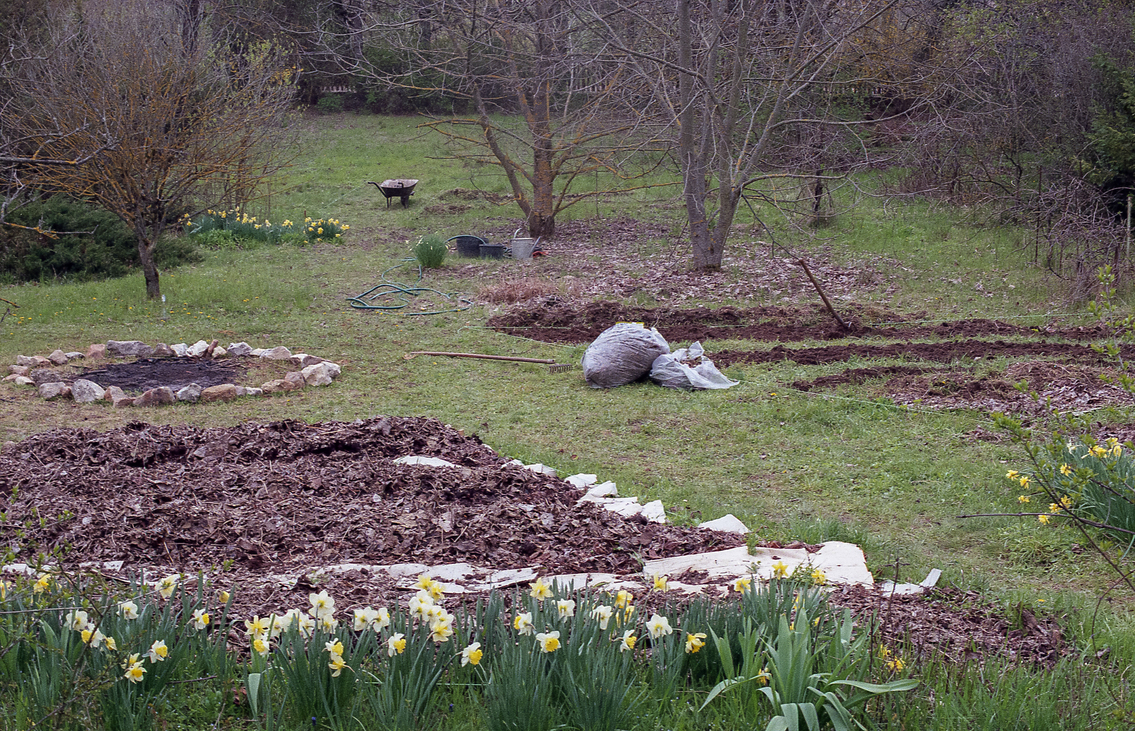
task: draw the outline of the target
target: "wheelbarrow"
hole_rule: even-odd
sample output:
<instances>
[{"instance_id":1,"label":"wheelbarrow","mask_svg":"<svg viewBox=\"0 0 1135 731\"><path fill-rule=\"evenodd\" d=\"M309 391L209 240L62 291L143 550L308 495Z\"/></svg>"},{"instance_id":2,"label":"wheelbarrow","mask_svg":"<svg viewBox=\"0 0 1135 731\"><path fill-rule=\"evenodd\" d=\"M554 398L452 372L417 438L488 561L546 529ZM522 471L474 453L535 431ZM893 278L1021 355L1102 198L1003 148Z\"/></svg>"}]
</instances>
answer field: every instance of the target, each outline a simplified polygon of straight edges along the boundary
<instances>
[{"instance_id":1,"label":"wheelbarrow","mask_svg":"<svg viewBox=\"0 0 1135 731\"><path fill-rule=\"evenodd\" d=\"M376 186L384 196L386 200L387 206L389 208L391 198L397 197L401 199L403 207L407 206L411 195L413 194L414 188L419 181L416 179L389 179L382 182L381 184L373 181L367 181L368 183Z\"/></svg>"}]
</instances>

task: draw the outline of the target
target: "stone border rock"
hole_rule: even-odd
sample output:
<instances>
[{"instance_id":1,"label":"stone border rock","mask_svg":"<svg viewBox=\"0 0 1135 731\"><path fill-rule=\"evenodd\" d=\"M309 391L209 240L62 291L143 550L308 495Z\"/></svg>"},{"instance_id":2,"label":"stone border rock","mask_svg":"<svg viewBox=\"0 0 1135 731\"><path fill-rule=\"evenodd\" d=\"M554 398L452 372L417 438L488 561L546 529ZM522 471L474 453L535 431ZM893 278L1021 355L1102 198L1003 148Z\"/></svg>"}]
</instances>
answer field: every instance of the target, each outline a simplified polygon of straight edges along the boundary
<instances>
[{"instance_id":1,"label":"stone border rock","mask_svg":"<svg viewBox=\"0 0 1135 731\"><path fill-rule=\"evenodd\" d=\"M215 339L208 343L202 340L192 345L181 343L172 346L161 343L152 346L140 341L110 341L92 344L86 352L54 350L47 356L17 356L16 363L8 367L10 374L0 380L18 386L34 386L44 400L71 399L82 404L108 400L115 408L156 406L178 402L194 402L229 401L241 396L265 396L315 386L329 385L341 374L341 367L337 364L314 355L303 353L293 354L285 345L269 349L252 347L245 342L233 343L223 349ZM131 397L115 385L105 389L93 381L78 379L68 386L51 367L64 365L80 359L99 360L109 357L138 359L155 357L205 359L217 360L237 356L251 356L276 361L287 361L300 369L286 374L284 378L267 381L258 388L224 384L204 388L194 383L175 391L169 387L160 387L148 390L137 397Z\"/></svg>"}]
</instances>

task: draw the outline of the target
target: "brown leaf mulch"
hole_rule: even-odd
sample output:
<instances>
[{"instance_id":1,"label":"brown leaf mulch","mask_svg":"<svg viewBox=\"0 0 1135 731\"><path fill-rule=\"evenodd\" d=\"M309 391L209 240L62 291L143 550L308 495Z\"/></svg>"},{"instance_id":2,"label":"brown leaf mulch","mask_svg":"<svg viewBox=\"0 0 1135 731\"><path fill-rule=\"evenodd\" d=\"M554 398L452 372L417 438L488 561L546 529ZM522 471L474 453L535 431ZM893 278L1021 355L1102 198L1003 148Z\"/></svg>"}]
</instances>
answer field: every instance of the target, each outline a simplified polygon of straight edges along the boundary
<instances>
[{"instance_id":1,"label":"brown leaf mulch","mask_svg":"<svg viewBox=\"0 0 1135 731\"><path fill-rule=\"evenodd\" d=\"M976 592L948 588L936 588L917 595L888 595L859 585L835 588L830 597L834 604L849 608L866 624L875 624L880 641L892 647L908 647L921 659L943 659L958 664L993 656L1050 667L1071 649L1065 644L1058 622L1050 617L1039 617L1027 608L1018 608L1016 621L1011 623L1002 608L993 605Z\"/></svg>"},{"instance_id":2,"label":"brown leaf mulch","mask_svg":"<svg viewBox=\"0 0 1135 731\"><path fill-rule=\"evenodd\" d=\"M159 565L190 573L226 565L233 580L313 566L352 562L374 564L465 562L491 568L539 567L548 574L587 572L633 573L640 570L640 559L688 554L742 545L744 538L705 530L627 519L591 504L575 505L581 493L563 481L510 464L474 437L465 435L432 419L379 417L363 421L310 424L292 421L203 429L188 425L154 425L138 422L104 433L76 429L52 431L33 436L0 452L0 507L10 525L25 525L24 554L64 546L83 561L124 561L124 572ZM441 457L460 466L456 469L397 464L392 459L409 455Z\"/></svg>"}]
</instances>

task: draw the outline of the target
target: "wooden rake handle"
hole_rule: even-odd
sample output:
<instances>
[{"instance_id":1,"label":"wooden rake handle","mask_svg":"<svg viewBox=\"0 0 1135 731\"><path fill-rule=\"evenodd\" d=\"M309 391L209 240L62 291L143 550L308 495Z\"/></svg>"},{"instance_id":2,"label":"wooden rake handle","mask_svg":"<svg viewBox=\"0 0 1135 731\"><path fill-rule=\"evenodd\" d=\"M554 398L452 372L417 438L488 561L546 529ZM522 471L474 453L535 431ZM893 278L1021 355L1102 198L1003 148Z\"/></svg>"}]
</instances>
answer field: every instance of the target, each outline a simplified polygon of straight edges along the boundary
<instances>
[{"instance_id":1,"label":"wooden rake handle","mask_svg":"<svg viewBox=\"0 0 1135 731\"><path fill-rule=\"evenodd\" d=\"M552 359L544 359L491 355L470 353L452 352L426 351L414 351L403 355L404 359L409 360L419 355L436 356L457 357L481 359L535 363L552 365L557 362Z\"/></svg>"}]
</instances>

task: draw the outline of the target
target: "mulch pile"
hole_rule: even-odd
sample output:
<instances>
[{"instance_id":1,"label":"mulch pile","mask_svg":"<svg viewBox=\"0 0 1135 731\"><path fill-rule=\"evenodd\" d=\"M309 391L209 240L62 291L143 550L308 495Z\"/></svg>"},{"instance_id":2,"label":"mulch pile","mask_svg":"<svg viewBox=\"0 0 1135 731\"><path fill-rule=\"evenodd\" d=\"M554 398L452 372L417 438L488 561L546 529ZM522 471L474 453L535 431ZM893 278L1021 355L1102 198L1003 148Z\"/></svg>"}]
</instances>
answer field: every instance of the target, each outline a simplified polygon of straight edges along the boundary
<instances>
[{"instance_id":1,"label":"mulch pile","mask_svg":"<svg viewBox=\"0 0 1135 731\"><path fill-rule=\"evenodd\" d=\"M203 429L187 425L160 426L137 422L105 433L69 428L40 434L0 450L0 508L9 524L24 526L20 556L66 546L69 563L123 561L121 576L203 572L214 585L241 587L234 596L236 617L307 606L307 592L326 588L344 607L400 602L405 595L388 575L361 567L281 585L271 575L351 562L374 564L465 562L487 568L537 567L544 575L599 571L633 575L641 571L640 559L718 550L744 544L744 537L623 517L590 504L575 505L579 493L563 481L509 464L478 440L431 419L379 417L349 423L285 421ZM846 586L833 592L833 600L867 618L873 613L885 618L884 635L963 662L975 651L1046 663L1063 652L1058 629L1045 623L1042 632L1011 631L1001 613L972 594L935 592L927 597L897 597L887 605L876 591ZM407 455L438 456L460 466L457 470L394 464L391 459Z\"/></svg>"},{"instance_id":2,"label":"mulch pile","mask_svg":"<svg viewBox=\"0 0 1135 731\"><path fill-rule=\"evenodd\" d=\"M186 425L154 425L138 422L104 433L75 429L41 433L0 452L0 508L14 524L28 523L25 542L37 551L65 545L88 561L124 561L127 568L163 562L193 573L228 561L237 569L280 572L292 567L353 562L376 564L465 562L493 568L542 567L548 573L601 572L628 573L639 570L639 557L654 558L721 549L743 544L743 538L700 529L629 520L591 504L574 505L581 494L561 480L511 465L479 441L431 419L379 417L350 423L328 422L312 425L296 421L207 429ZM444 457L461 469L445 469L392 463L393 458L409 455Z\"/></svg>"},{"instance_id":3,"label":"mulch pile","mask_svg":"<svg viewBox=\"0 0 1135 731\"><path fill-rule=\"evenodd\" d=\"M892 596L860 586L845 586L834 589L830 598L834 604L849 608L865 623L877 627L880 640L892 647L907 647L918 657L924 659L943 659L950 662L963 663L993 656L1050 667L1070 651L1055 618L1037 616L1027 608L1018 608L1016 621L1010 622L1002 608L993 605L976 592L945 587L932 589L923 594Z\"/></svg>"}]
</instances>

